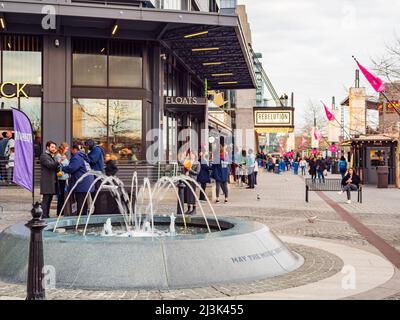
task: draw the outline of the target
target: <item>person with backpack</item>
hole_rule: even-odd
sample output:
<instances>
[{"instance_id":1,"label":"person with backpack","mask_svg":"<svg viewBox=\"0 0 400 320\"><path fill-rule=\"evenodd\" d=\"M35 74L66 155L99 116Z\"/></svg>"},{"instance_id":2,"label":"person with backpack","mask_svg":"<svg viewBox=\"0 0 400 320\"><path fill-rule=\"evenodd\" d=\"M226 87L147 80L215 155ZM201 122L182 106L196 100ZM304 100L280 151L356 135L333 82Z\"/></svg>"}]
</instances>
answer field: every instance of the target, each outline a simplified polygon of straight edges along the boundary
<instances>
[{"instance_id":1,"label":"person with backpack","mask_svg":"<svg viewBox=\"0 0 400 320\"><path fill-rule=\"evenodd\" d=\"M105 172L104 163L104 156L105 156L103 148L95 144L96 143L92 140L90 139L84 144L88 147L89 151L88 155L89 161L90 167L91 165L92 170L104 173Z\"/></svg>"},{"instance_id":2,"label":"person with backpack","mask_svg":"<svg viewBox=\"0 0 400 320\"><path fill-rule=\"evenodd\" d=\"M344 178L347 172L347 163L344 156L343 155L340 159L340 160L338 164L339 171L342 177L342 179Z\"/></svg>"},{"instance_id":3,"label":"person with backpack","mask_svg":"<svg viewBox=\"0 0 400 320\"><path fill-rule=\"evenodd\" d=\"M68 165L62 167L62 171L70 175L69 184L69 190L72 190L75 186L80 178L89 171L91 170L89 162L90 160L88 156L80 151L79 146L74 145L71 150L72 156ZM94 192L94 187L90 188L94 181L94 175L89 175L84 178L74 190L74 194L77 205L77 212L78 214L83 206L83 212L84 216L87 212L87 203L83 204L87 192Z\"/></svg>"}]
</instances>

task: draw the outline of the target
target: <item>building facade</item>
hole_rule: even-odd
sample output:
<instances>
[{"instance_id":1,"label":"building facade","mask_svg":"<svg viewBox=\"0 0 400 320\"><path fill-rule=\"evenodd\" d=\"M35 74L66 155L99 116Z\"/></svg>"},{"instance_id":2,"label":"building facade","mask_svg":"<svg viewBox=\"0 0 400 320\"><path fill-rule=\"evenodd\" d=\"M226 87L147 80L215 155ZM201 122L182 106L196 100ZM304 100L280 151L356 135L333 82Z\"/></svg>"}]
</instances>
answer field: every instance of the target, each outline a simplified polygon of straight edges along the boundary
<instances>
[{"instance_id":1,"label":"building facade","mask_svg":"<svg viewBox=\"0 0 400 320\"><path fill-rule=\"evenodd\" d=\"M179 137L182 130L191 128L200 134L201 129L208 128L208 113L206 99L206 88L217 90L254 88L255 80L248 51L238 16L219 14L219 1L166 1L75 1L71 0L37 1L4 1L0 17L2 21L0 37L1 65L1 111L18 108L28 115L34 127L36 149L38 154L43 150L43 143L49 140L81 145L90 138L121 159L134 160L145 160L148 147L156 141L160 144L157 157L161 160L174 160L179 146L190 140L191 136ZM149 136L152 129L160 129L159 137ZM8 126L0 123L0 131Z\"/></svg>"}]
</instances>

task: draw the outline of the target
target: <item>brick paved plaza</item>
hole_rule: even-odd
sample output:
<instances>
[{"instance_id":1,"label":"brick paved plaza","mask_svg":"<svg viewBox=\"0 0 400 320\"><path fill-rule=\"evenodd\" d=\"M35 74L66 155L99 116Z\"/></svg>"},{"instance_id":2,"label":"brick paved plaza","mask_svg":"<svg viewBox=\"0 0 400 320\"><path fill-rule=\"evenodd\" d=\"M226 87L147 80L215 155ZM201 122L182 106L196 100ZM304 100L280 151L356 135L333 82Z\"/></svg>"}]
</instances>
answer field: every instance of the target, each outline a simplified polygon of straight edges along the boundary
<instances>
[{"instance_id":1,"label":"brick paved plaza","mask_svg":"<svg viewBox=\"0 0 400 320\"><path fill-rule=\"evenodd\" d=\"M398 269L393 266L398 260L400 245L400 189L378 189L372 186L364 188L364 203L359 205L356 201L349 205L345 203L345 196L330 192L325 194L342 208L385 242L393 251L386 251L359 233L316 193L311 193L309 203L305 203L305 188L303 179L290 173L278 175L259 172L259 185L253 191L230 185L230 203L214 205L218 216L230 216L266 224L294 250L305 258L305 263L300 269L283 276L246 283L234 283L208 287L177 290L103 291L91 291L60 288L47 290L48 299L223 299L228 298L263 299L294 298L307 299L400 299L400 278ZM1 189L0 204L5 208L0 214L0 230L18 222L30 219L30 195L21 189ZM0 298L25 298L25 286L1 282L0 287ZM353 263L356 270L356 287L353 291L340 288L340 284L345 274L340 272ZM167 199L162 205L160 210L171 210L176 205ZM315 223L311 223L306 219L313 216L318 217Z\"/></svg>"}]
</instances>

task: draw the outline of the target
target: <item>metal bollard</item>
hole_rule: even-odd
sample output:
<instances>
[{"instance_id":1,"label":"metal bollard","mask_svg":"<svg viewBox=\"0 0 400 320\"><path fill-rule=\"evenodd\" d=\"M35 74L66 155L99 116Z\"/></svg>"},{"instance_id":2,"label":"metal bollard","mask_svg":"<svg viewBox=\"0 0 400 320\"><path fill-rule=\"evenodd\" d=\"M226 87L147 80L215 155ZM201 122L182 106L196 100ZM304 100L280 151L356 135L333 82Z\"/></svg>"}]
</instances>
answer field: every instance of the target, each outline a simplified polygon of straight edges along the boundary
<instances>
[{"instance_id":1,"label":"metal bollard","mask_svg":"<svg viewBox=\"0 0 400 320\"><path fill-rule=\"evenodd\" d=\"M30 229L31 233L30 235L29 256L28 266L27 285L27 295L26 300L45 300L45 289L43 286L43 268L44 264L43 249L43 244L42 231L47 225L45 221L41 220L41 217L43 212L40 203L36 202L32 208L31 212L33 219L26 224L25 226Z\"/></svg>"}]
</instances>

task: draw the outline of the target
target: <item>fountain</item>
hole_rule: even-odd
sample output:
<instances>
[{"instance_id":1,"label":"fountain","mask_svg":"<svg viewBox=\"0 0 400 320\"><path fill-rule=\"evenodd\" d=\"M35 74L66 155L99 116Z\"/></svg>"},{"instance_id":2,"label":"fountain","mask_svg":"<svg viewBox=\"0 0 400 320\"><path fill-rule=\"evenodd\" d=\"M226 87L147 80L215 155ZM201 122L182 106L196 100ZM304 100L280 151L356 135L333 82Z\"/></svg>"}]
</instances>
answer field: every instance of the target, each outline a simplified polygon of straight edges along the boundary
<instances>
[{"instance_id":1,"label":"fountain","mask_svg":"<svg viewBox=\"0 0 400 320\"><path fill-rule=\"evenodd\" d=\"M200 213L199 216L164 214L160 205L170 190L177 197L178 205L182 213L184 204L180 200L177 185L181 182L193 192L192 182L201 190L200 186L191 178L184 176L162 178L152 187L148 179L139 187L137 173L133 174L130 195L126 191L124 185L118 178L105 176L101 173L91 171L82 177L89 175L95 176L94 184L100 181L100 186L92 200L89 192L85 197L89 209L87 213L81 209L77 217L60 217L47 220L48 225L43 233L45 264L53 266L56 271L56 287L102 290L111 289L158 289L183 288L255 280L278 276L292 271L303 265L303 258L289 249L267 226L254 222L248 222L228 217L218 218L207 196L205 205L195 196ZM29 231L22 222L4 230L0 235L0 279L7 282L18 283L25 282L28 258ZM94 215L94 207L100 192L105 189L109 190L117 202L121 215Z\"/></svg>"}]
</instances>

